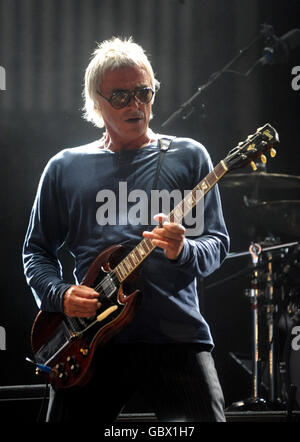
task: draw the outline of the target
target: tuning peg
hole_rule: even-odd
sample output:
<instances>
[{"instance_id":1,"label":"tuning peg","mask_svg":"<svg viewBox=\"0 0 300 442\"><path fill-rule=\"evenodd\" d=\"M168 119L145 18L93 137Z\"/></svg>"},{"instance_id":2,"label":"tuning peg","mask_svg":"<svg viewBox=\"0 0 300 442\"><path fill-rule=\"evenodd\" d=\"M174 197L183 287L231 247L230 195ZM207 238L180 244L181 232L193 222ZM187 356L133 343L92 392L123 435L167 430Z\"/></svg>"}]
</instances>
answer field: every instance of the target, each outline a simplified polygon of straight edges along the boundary
<instances>
[{"instance_id":1,"label":"tuning peg","mask_svg":"<svg viewBox=\"0 0 300 442\"><path fill-rule=\"evenodd\" d=\"M260 157L262 162L262 163L266 164L267 160L266 156L263 154L262 153Z\"/></svg>"},{"instance_id":2,"label":"tuning peg","mask_svg":"<svg viewBox=\"0 0 300 442\"><path fill-rule=\"evenodd\" d=\"M251 161L250 164L250 165L255 172L257 169L257 167L255 163L253 162L255 161Z\"/></svg>"},{"instance_id":3,"label":"tuning peg","mask_svg":"<svg viewBox=\"0 0 300 442\"><path fill-rule=\"evenodd\" d=\"M270 155L272 158L275 157L277 152L276 151L274 148L271 148L270 151Z\"/></svg>"}]
</instances>

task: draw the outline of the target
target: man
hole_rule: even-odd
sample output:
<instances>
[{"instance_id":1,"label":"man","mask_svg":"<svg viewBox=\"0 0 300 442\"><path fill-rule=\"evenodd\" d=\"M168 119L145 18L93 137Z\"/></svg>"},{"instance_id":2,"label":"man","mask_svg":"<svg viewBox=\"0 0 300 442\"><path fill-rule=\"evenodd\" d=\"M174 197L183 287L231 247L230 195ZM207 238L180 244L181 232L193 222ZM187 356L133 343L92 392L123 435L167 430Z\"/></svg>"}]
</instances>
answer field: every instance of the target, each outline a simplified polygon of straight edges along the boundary
<instances>
[{"instance_id":1,"label":"man","mask_svg":"<svg viewBox=\"0 0 300 442\"><path fill-rule=\"evenodd\" d=\"M152 254L142 263L140 283L142 291L140 304L134 317L95 357L96 367L91 381L81 389L52 390L48 413L48 421L75 421L79 419L114 421L123 407L135 391L139 391L151 405L159 420L177 420L224 421L223 397L211 354L214 345L208 325L199 311L196 282L198 276L204 277L219 267L228 252L229 240L222 214L218 188L213 188L205 197L201 229L195 234L186 223L170 222L165 214L157 212L155 220L161 223L153 229L147 223L141 212L148 212L149 204L134 207L134 192L139 191L151 199L153 186L168 192L192 190L213 168L208 154L202 145L191 139L171 138L155 184L155 177L161 156L159 139L164 138L149 128L154 97L159 85L154 75L151 65L142 48L131 40L113 39L101 43L94 53L85 75L85 118L105 130L101 138L87 145L63 150L50 160L41 178L24 245L24 262L25 274L40 308L46 311L63 312L70 317L88 318L95 316L100 307L99 294L94 288L80 284L90 265L98 254L112 244L122 243L133 248L144 237L150 239L156 247ZM63 281L57 252L64 243L75 258L75 284ZM125 203L120 184L126 185L129 200Z\"/></svg>"}]
</instances>

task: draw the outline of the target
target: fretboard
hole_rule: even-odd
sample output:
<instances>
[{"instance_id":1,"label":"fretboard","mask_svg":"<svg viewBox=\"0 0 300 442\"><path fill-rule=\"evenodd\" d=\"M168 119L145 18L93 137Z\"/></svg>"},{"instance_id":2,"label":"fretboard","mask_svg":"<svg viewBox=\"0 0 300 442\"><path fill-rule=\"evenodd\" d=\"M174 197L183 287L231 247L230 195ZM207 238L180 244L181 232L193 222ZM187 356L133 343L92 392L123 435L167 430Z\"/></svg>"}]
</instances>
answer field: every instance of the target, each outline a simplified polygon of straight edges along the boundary
<instances>
[{"instance_id":1,"label":"fretboard","mask_svg":"<svg viewBox=\"0 0 300 442\"><path fill-rule=\"evenodd\" d=\"M228 169L224 161L221 161L193 190L189 192L183 200L174 207L167 217L167 221L171 222L180 223L184 217L214 186L226 173ZM150 238L145 238L114 268L113 271L121 283L141 264L156 247Z\"/></svg>"}]
</instances>

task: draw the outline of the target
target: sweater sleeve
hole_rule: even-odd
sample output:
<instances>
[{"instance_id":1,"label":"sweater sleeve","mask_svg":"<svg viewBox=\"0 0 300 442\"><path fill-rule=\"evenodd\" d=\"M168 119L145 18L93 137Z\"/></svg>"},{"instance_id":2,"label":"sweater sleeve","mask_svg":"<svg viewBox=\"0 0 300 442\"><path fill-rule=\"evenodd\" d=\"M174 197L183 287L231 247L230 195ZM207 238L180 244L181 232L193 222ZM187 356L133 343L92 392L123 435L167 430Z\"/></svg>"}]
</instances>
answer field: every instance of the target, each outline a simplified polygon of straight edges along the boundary
<instances>
[{"instance_id":1,"label":"sweater sleeve","mask_svg":"<svg viewBox=\"0 0 300 442\"><path fill-rule=\"evenodd\" d=\"M27 231L23 247L23 259L24 271L27 282L31 288L39 308L46 311L58 312L63 311L63 299L65 291L72 285L63 281L62 276L62 269L58 257L58 251L65 241L67 230L62 208L62 203L57 194L57 185L56 187L57 175L55 161L50 160L41 177L33 206Z\"/></svg>"},{"instance_id":2,"label":"sweater sleeve","mask_svg":"<svg viewBox=\"0 0 300 442\"><path fill-rule=\"evenodd\" d=\"M185 238L184 246L178 258L172 262L182 270L187 272L192 276L200 276L204 277L209 275L219 268L229 252L230 241L223 215L219 190L217 184L204 196L203 227L203 232L197 236ZM196 173L195 186L212 171L213 167L210 157L205 149L204 149L200 158L198 155L194 162L199 173Z\"/></svg>"}]
</instances>

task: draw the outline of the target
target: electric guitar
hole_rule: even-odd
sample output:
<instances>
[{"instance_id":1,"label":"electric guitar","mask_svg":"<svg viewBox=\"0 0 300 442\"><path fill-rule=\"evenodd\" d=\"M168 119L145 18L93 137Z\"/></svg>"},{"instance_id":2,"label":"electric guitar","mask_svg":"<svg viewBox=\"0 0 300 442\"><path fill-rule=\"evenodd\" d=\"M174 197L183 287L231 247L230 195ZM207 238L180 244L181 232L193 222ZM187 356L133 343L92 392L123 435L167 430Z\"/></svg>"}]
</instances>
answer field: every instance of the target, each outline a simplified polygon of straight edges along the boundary
<instances>
[{"instance_id":1,"label":"electric guitar","mask_svg":"<svg viewBox=\"0 0 300 442\"><path fill-rule=\"evenodd\" d=\"M69 317L61 313L39 311L33 323L31 334L31 342L37 374L43 373L48 381L57 389L84 386L88 381L93 371L93 357L97 349L104 345L126 325L131 321L135 313L139 298L139 289L132 289L137 277L137 269L156 247L150 238L145 238L123 258L124 250L122 245L113 245L98 255L88 270L81 284L93 287L99 294L99 299L101 306L94 318L81 318ZM184 217L227 172L250 164L255 169L255 159L260 158L263 162L267 161L264 153L270 151L270 156L275 156L276 152L272 146L280 141L277 132L270 124L266 124L234 148L228 154L168 215L168 221L179 223Z\"/></svg>"}]
</instances>

